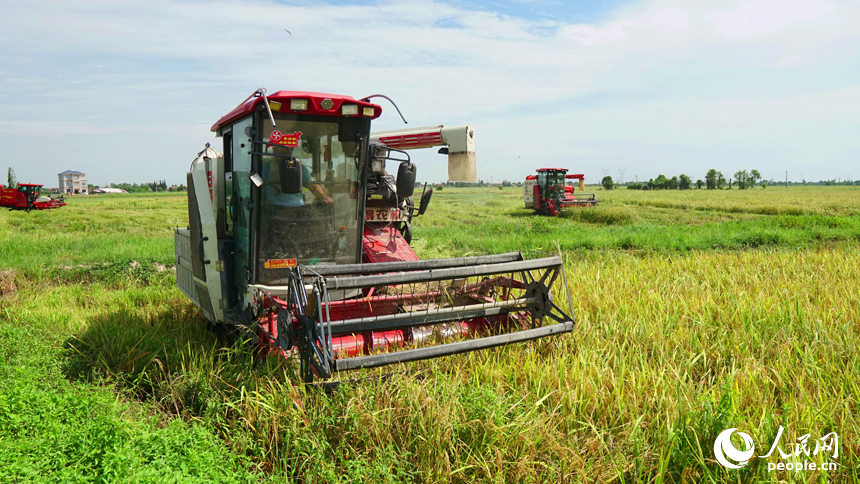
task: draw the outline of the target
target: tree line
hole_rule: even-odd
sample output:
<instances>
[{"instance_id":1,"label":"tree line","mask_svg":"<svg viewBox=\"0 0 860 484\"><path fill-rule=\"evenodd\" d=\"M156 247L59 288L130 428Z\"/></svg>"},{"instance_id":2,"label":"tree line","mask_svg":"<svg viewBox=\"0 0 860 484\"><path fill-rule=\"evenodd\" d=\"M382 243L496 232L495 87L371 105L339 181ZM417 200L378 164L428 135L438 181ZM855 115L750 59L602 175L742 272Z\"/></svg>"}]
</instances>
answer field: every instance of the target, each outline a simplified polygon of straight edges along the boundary
<instances>
[{"instance_id":1,"label":"tree line","mask_svg":"<svg viewBox=\"0 0 860 484\"><path fill-rule=\"evenodd\" d=\"M762 179L760 172L756 169L748 170L744 169L736 172L732 177L726 178L721 172L711 168L707 173L704 180L698 179L694 183L689 175L683 174L669 178L662 174L645 182L635 182L626 184L627 190L669 190L676 189L683 190L695 188L700 189L704 187L708 189L722 189L726 187L731 189L733 184L740 189L747 189L752 188L761 181L761 187L766 188L766 183ZM605 176L601 183L605 189L612 189L616 186L610 176Z\"/></svg>"},{"instance_id":2,"label":"tree line","mask_svg":"<svg viewBox=\"0 0 860 484\"><path fill-rule=\"evenodd\" d=\"M131 184L127 183L111 183L107 187L121 189L130 193L151 192L182 191L186 191L186 187L184 185L172 186L168 186L165 180L160 180L147 183L136 184L138 183Z\"/></svg>"}]
</instances>

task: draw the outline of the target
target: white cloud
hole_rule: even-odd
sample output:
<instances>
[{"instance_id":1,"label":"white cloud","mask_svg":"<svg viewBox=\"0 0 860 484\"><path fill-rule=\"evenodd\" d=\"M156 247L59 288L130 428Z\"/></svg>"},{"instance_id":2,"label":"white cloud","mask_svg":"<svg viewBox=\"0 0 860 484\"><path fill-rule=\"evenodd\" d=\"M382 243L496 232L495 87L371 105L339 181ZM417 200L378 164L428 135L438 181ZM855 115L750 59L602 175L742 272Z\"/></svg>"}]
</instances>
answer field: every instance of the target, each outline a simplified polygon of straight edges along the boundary
<instances>
[{"instance_id":1,"label":"white cloud","mask_svg":"<svg viewBox=\"0 0 860 484\"><path fill-rule=\"evenodd\" d=\"M61 170L88 163L88 170L141 181L159 177L181 182L188 159L210 137L208 126L257 88L335 92L358 96L381 92L394 98L412 125L474 123L478 128L479 159L493 160L493 177L517 178L541 164L561 162L594 170L588 178L598 178L600 166L611 170L648 164L650 175L681 172L698 149L704 159L717 163L803 163L790 153L831 153L825 161L839 170L860 153L860 142L845 134L860 127L852 114L860 103L855 89L860 83L859 2L811 0L696 2L676 0L655 0L622 6L601 23L581 24L526 20L429 0L344 6L307 2L295 6L260 0L122 2L93 0L84 3L43 1L6 4L0 23L0 80L8 89L0 95L0 134L5 159L24 165L19 171L37 178L43 161L20 140L39 136L38 127L47 126L78 139L44 140L45 148L66 152ZM439 181L444 175L444 165L434 153L416 153L423 175ZM376 128L396 128L401 121L386 104L385 113ZM509 153L529 153L529 166L520 166ZM491 174L479 162L479 177Z\"/></svg>"},{"instance_id":2,"label":"white cloud","mask_svg":"<svg viewBox=\"0 0 860 484\"><path fill-rule=\"evenodd\" d=\"M713 15L713 22L717 32L731 39L744 39L773 33L807 23L811 20L823 17L832 12L833 6L827 0L810 0L786 2L779 0L756 0L742 3L732 10L724 12L718 12Z\"/></svg>"}]
</instances>

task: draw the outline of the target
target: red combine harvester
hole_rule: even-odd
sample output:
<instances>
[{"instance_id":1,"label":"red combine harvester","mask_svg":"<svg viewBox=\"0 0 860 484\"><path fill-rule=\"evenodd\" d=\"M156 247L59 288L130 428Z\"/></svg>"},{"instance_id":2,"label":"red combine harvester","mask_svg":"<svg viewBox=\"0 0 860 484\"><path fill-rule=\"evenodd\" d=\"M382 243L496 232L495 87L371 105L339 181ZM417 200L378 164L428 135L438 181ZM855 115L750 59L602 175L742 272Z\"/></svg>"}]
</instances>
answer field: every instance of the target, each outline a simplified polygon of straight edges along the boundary
<instances>
[{"instance_id":1,"label":"red combine harvester","mask_svg":"<svg viewBox=\"0 0 860 484\"><path fill-rule=\"evenodd\" d=\"M592 193L588 194L582 193L574 196L574 186L566 184L566 180L579 179L579 190L583 192L585 177L581 174L566 174L568 170L563 168L542 168L537 170L537 175L528 175L524 184L524 198L525 208L533 209L542 214L553 216L558 216L560 211L569 207L588 207L597 205L598 201L596 195Z\"/></svg>"},{"instance_id":2,"label":"red combine harvester","mask_svg":"<svg viewBox=\"0 0 860 484\"><path fill-rule=\"evenodd\" d=\"M423 192L417 208L412 200L417 170L406 151L412 148L447 145L449 176L461 181L475 181L474 131L468 126L452 128L435 127L371 134L371 123L383 110L367 98L307 92L280 91L269 95L261 88L213 125L212 130L223 139L223 156L208 146L199 153L187 175L189 228L175 230L177 285L201 310L210 323L223 330L249 329L264 350L297 360L302 381L331 377L339 372L444 356L571 332L575 322L558 304L571 306L560 257L526 260L521 253L428 260L420 260L409 245L410 221L426 211L433 189ZM387 174L386 162L396 162L396 177ZM553 299L552 290L564 296Z\"/></svg>"},{"instance_id":3,"label":"red combine harvester","mask_svg":"<svg viewBox=\"0 0 860 484\"><path fill-rule=\"evenodd\" d=\"M14 210L41 210L58 208L66 205L63 197L55 199L48 196L40 195L41 184L18 184L16 188L3 188L0 185L0 206Z\"/></svg>"}]
</instances>

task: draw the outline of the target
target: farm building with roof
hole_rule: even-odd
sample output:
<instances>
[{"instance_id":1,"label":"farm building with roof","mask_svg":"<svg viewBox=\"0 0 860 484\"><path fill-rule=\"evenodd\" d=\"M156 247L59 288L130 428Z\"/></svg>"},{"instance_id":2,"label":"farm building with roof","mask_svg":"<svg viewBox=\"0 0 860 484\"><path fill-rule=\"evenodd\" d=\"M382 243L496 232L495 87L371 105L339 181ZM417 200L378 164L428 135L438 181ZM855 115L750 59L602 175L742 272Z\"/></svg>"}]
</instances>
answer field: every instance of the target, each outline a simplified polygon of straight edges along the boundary
<instances>
[{"instance_id":1,"label":"farm building with roof","mask_svg":"<svg viewBox=\"0 0 860 484\"><path fill-rule=\"evenodd\" d=\"M85 174L77 171L68 170L58 174L60 191L64 194L74 195L78 194L87 195L89 192L87 181L85 177Z\"/></svg>"}]
</instances>

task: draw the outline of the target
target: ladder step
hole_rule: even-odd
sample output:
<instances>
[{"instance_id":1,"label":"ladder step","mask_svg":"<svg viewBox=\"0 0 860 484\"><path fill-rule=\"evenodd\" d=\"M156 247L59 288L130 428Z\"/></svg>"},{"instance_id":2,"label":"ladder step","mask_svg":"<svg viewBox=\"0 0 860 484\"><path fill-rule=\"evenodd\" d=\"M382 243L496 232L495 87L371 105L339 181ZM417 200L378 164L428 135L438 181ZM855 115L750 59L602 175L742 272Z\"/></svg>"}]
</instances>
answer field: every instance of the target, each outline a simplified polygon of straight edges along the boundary
<instances>
[{"instance_id":1,"label":"ladder step","mask_svg":"<svg viewBox=\"0 0 860 484\"><path fill-rule=\"evenodd\" d=\"M563 323L511 333L486 337L434 346L373 355L335 360L335 371L343 371L378 367L391 364L408 362L451 355L495 347L573 331L574 323L570 321Z\"/></svg>"}]
</instances>

